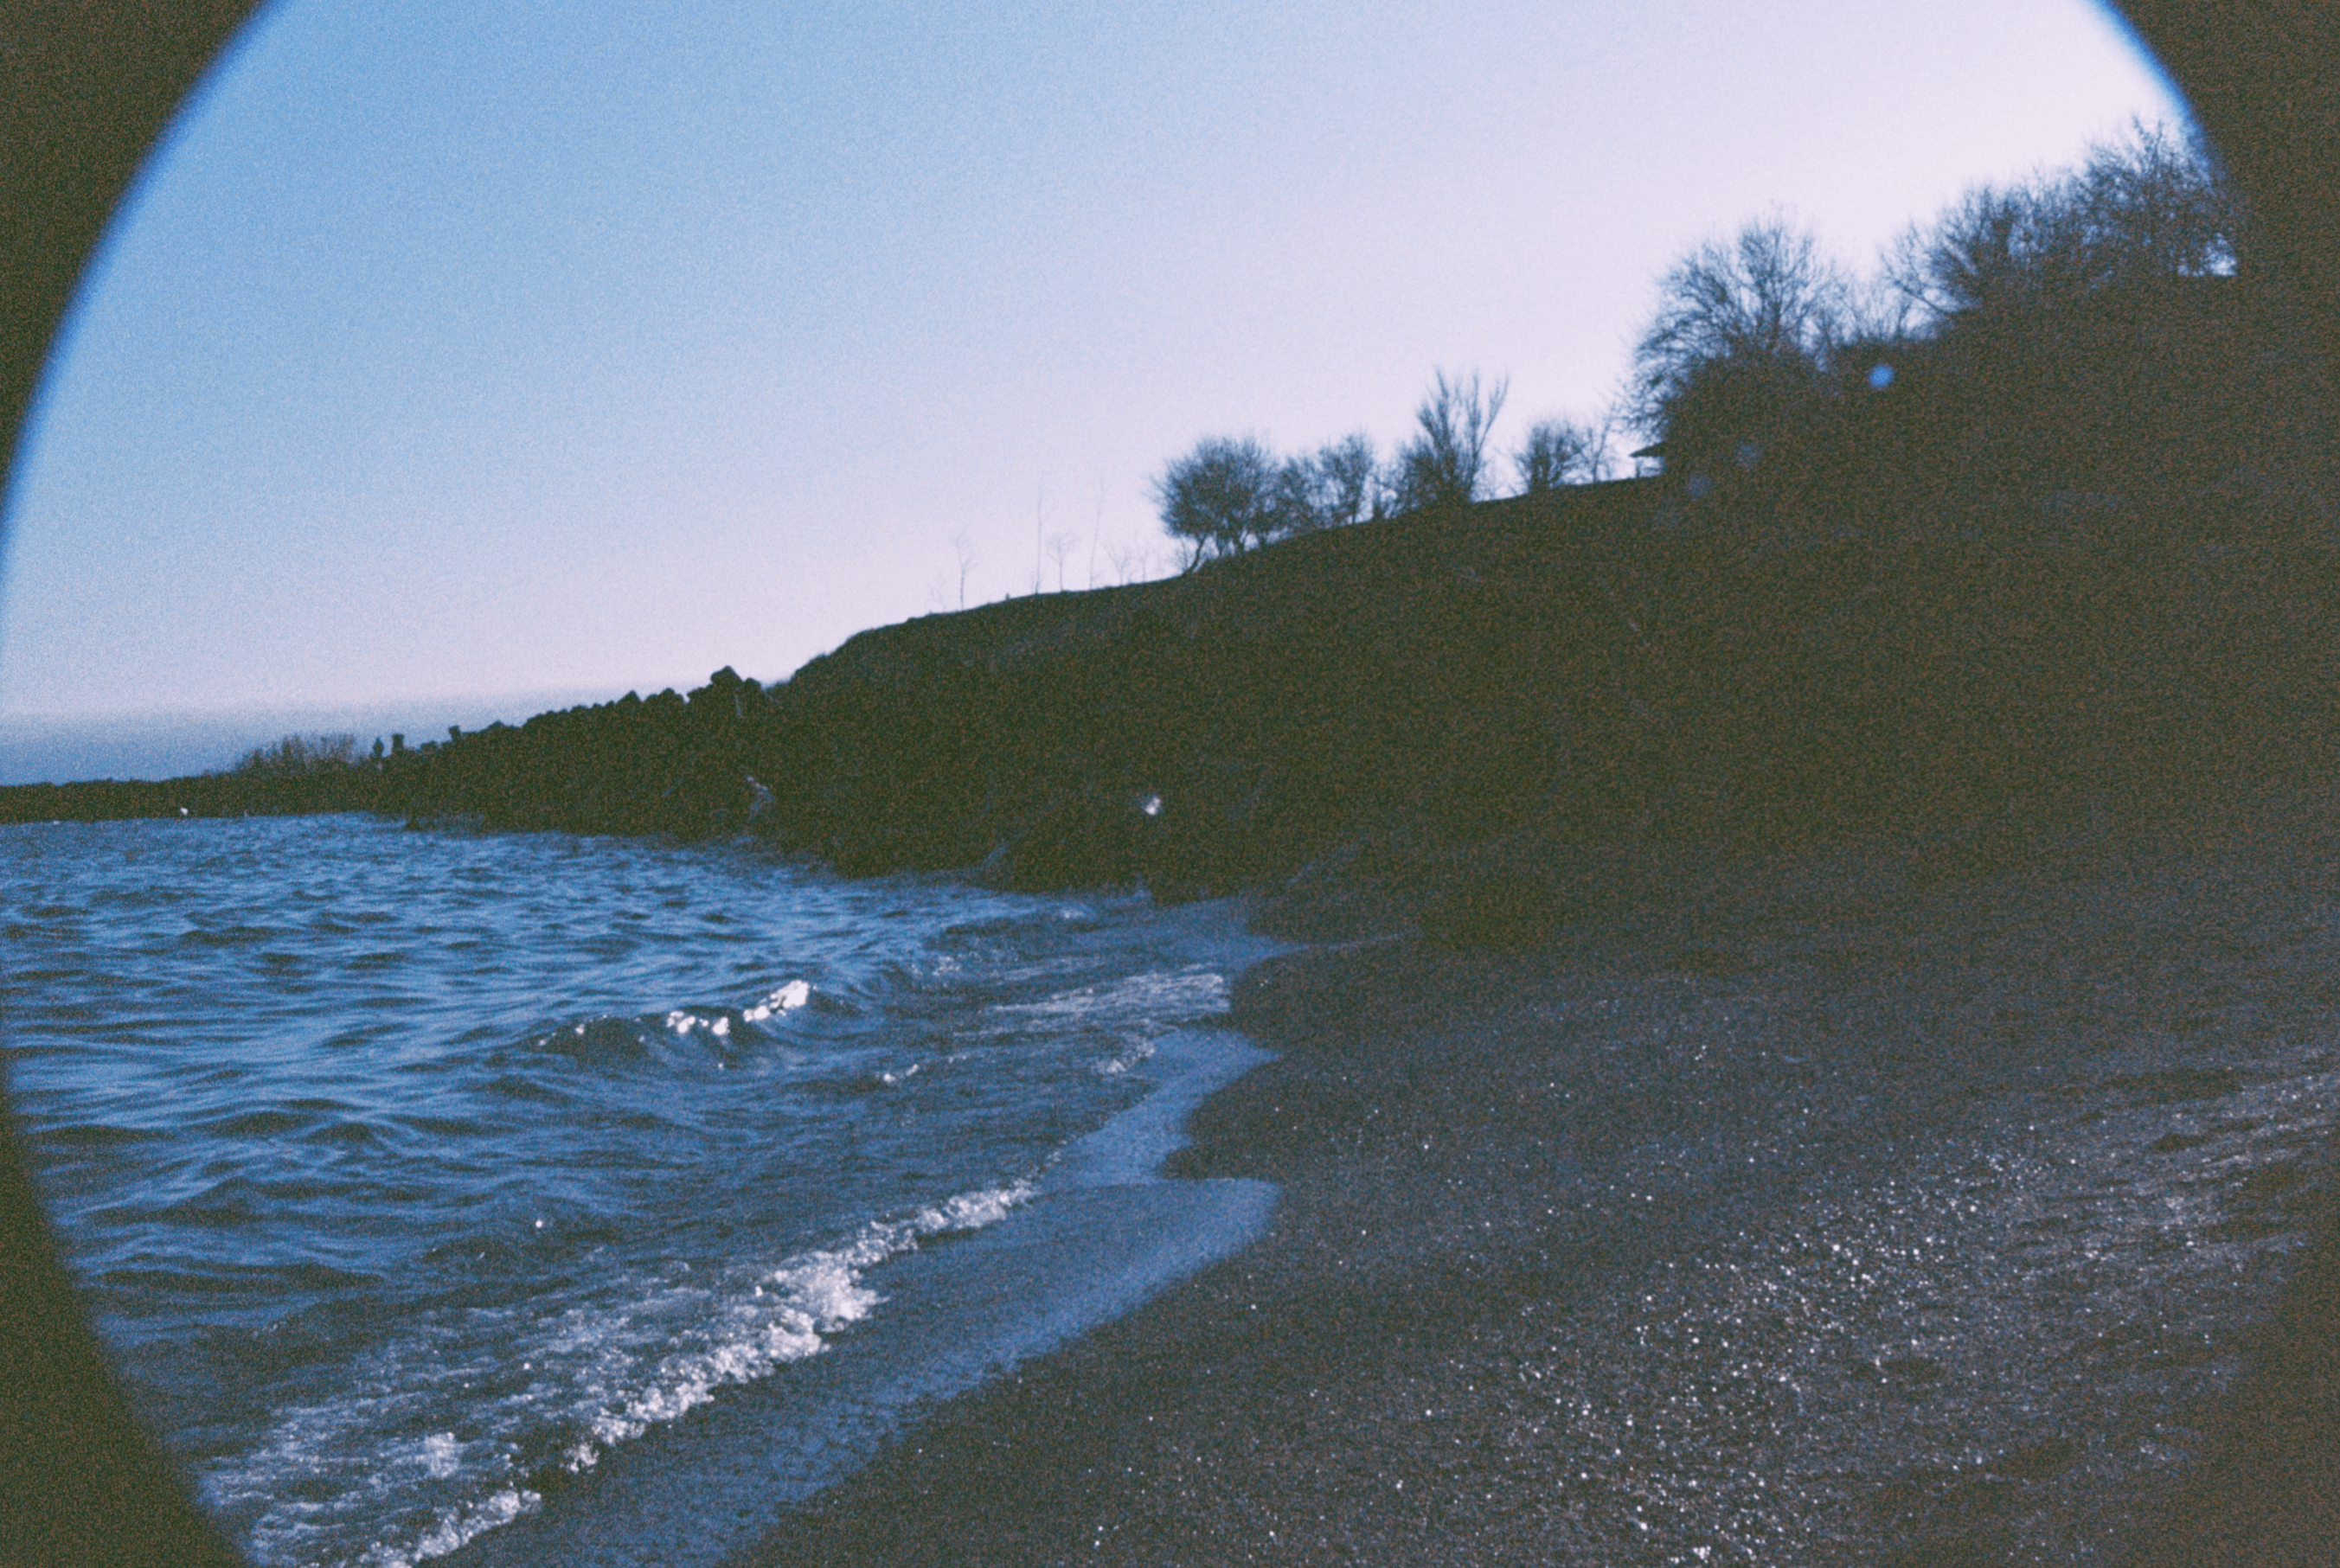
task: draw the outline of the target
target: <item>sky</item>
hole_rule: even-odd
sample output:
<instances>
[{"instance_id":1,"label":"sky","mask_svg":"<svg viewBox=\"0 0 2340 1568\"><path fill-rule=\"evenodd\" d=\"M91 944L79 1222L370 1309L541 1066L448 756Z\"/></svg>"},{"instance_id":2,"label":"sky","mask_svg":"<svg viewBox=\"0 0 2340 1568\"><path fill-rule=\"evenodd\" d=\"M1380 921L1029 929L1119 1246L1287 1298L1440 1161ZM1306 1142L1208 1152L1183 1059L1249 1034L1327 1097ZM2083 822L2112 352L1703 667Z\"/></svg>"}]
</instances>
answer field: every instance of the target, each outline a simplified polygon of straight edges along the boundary
<instances>
[{"instance_id":1,"label":"sky","mask_svg":"<svg viewBox=\"0 0 2340 1568\"><path fill-rule=\"evenodd\" d=\"M543 691L602 695L698 684L720 665L770 680L873 625L967 602L1168 571L1149 484L1204 435L1255 433L1294 450L1360 429L1393 445L1436 368L1510 376L1500 447L1541 415L1595 416L1613 394L1665 266L1699 240L1780 211L1855 265L1971 184L2067 163L2135 119L2182 123L2175 94L2108 14L2086 0L1560 3L1004 4L710 6L493 0L354 6L289 0L265 10L183 113L118 216L70 318L10 485L0 606L0 723L45 715L421 708Z\"/></svg>"}]
</instances>

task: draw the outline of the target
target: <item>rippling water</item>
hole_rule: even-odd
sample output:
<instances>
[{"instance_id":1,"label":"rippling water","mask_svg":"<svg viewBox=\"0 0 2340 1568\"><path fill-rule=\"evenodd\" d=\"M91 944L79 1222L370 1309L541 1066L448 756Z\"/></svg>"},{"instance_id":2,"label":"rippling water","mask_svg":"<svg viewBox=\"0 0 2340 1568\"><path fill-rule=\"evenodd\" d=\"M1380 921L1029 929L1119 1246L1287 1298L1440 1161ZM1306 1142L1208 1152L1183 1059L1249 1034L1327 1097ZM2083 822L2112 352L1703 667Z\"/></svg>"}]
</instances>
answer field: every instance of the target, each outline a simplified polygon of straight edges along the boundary
<instances>
[{"instance_id":1,"label":"rippling water","mask_svg":"<svg viewBox=\"0 0 2340 1568\"><path fill-rule=\"evenodd\" d=\"M1260 952L1222 908L1158 912L1136 897L1039 900L909 878L849 883L746 846L422 833L352 817L0 828L10 1086L54 1215L133 1393L230 1533L266 1563L399 1563L448 1553L553 1560L716 1557L763 1522L733 1496L745 1484L771 1507L831 1479L906 1410L1134 1301L1252 1233L1273 1197L1256 1184L1151 1181L1183 1108L1258 1057L1210 1025L1234 973Z\"/></svg>"}]
</instances>

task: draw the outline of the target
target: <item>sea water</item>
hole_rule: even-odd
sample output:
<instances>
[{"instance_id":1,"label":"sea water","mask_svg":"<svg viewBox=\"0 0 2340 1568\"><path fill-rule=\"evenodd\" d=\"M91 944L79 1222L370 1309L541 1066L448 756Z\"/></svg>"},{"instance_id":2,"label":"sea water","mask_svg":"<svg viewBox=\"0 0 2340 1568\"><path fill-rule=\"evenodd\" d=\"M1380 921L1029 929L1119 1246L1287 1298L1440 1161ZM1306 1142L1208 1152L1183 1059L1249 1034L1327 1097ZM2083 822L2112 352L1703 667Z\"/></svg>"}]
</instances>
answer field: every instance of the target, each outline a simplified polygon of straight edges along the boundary
<instances>
[{"instance_id":1,"label":"sea water","mask_svg":"<svg viewBox=\"0 0 2340 1568\"><path fill-rule=\"evenodd\" d=\"M1264 1183L1162 1180L1185 1109L1262 1057L1218 1025L1233 975L1266 952L1223 905L1157 911L1139 894L1021 897L931 878L839 879L746 843L695 846L557 835L421 832L350 817L0 827L8 1086L53 1219L133 1399L226 1533L261 1563L395 1565L420 1561L712 1563L752 1541L784 1508L848 1470L919 1408L1117 1312L1255 1235L1274 1198Z\"/></svg>"}]
</instances>

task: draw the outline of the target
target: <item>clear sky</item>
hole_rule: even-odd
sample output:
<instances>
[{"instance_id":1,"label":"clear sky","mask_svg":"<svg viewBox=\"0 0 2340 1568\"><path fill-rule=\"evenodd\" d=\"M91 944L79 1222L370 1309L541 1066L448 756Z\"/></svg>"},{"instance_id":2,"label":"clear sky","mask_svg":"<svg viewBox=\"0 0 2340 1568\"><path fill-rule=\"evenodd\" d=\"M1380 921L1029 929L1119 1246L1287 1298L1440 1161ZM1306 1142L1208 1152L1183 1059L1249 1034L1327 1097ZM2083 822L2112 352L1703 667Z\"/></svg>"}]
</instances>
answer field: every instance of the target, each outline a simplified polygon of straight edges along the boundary
<instances>
[{"instance_id":1,"label":"clear sky","mask_svg":"<svg viewBox=\"0 0 2340 1568\"><path fill-rule=\"evenodd\" d=\"M1538 414L1592 414L1610 398L1666 263L1700 237L1784 208L1852 262L1971 183L2066 163L2133 118L2180 120L2172 92L2107 15L2086 0L1399 4L1375 0L1107 6L1067 1L678 6L610 0L416 0L387 7L289 0L269 10L183 117L115 224L52 370L11 497L0 638L0 715L342 705L697 683L719 665L773 679L862 628L957 605L962 541L971 602L1033 587L1036 535L1061 537L1066 585L1115 581L1159 547L1148 480L1201 435L1255 432L1295 449L1359 428L1393 443L1436 365L1512 378L1502 445Z\"/></svg>"}]
</instances>

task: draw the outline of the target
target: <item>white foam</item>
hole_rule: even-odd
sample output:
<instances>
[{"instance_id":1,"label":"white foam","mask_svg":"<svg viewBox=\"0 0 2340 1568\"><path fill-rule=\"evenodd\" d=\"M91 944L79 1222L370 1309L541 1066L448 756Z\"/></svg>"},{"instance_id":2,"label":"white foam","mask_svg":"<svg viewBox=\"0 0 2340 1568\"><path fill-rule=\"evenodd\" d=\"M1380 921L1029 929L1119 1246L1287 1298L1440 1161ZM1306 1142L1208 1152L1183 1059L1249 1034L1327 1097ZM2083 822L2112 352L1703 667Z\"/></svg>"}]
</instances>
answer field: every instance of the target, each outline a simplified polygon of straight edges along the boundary
<instances>
[{"instance_id":1,"label":"white foam","mask_svg":"<svg viewBox=\"0 0 2340 1568\"><path fill-rule=\"evenodd\" d=\"M1099 1076L1111 1077L1123 1075L1155 1055L1156 1049L1152 1040L1140 1037L1133 1037L1124 1041L1123 1049L1095 1066L1094 1070Z\"/></svg>"},{"instance_id":2,"label":"white foam","mask_svg":"<svg viewBox=\"0 0 2340 1568\"><path fill-rule=\"evenodd\" d=\"M953 1197L939 1206L920 1210L916 1221L922 1236L978 1229L997 1222L1016 1208L1027 1203L1035 1194L1031 1183L1020 1180L1008 1187Z\"/></svg>"},{"instance_id":3,"label":"white foam","mask_svg":"<svg viewBox=\"0 0 2340 1568\"><path fill-rule=\"evenodd\" d=\"M425 1438L421 1445L422 1462L426 1474L434 1479L445 1479L454 1474L460 1464L461 1447L452 1432L437 1434Z\"/></svg>"},{"instance_id":4,"label":"white foam","mask_svg":"<svg viewBox=\"0 0 2340 1568\"><path fill-rule=\"evenodd\" d=\"M747 1021L761 1022L774 1016L804 1007L809 1001L810 985L805 981L799 979L788 981L775 990L761 1002L745 1011L742 1015Z\"/></svg>"},{"instance_id":5,"label":"white foam","mask_svg":"<svg viewBox=\"0 0 2340 1568\"><path fill-rule=\"evenodd\" d=\"M445 1512L409 1553L402 1553L377 1543L360 1561L362 1568L411 1568L414 1563L449 1554L487 1531L507 1524L542 1506L540 1494L522 1488L505 1488L481 1502Z\"/></svg>"},{"instance_id":6,"label":"white foam","mask_svg":"<svg viewBox=\"0 0 2340 1568\"><path fill-rule=\"evenodd\" d=\"M679 1265L672 1281L608 1307L570 1307L510 1350L540 1376L528 1387L474 1413L488 1430L561 1418L584 1429L559 1461L572 1474L595 1467L610 1450L708 1404L723 1387L756 1382L786 1365L820 1354L832 1335L867 1317L885 1298L864 1280L868 1270L932 1238L978 1230L996 1223L1035 1196L1030 1182L959 1193L902 1216L869 1221L838 1246L796 1254L769 1267L714 1287ZM540 1494L515 1483L502 1440L471 1441L447 1430L383 1451L365 1436L428 1405L442 1386L475 1386L489 1369L446 1355L445 1331L427 1326L377 1355L342 1399L280 1409L273 1432L233 1474L208 1477L207 1496L214 1507L232 1508L273 1494L279 1500L249 1544L263 1561L311 1562L305 1543L340 1516L421 1481L463 1490L465 1471L493 1492L438 1509L432 1522L410 1545L378 1539L357 1561L361 1568L402 1568L446 1553L540 1505ZM341 1478L337 1501L322 1508L282 1504L283 1494L327 1475Z\"/></svg>"},{"instance_id":7,"label":"white foam","mask_svg":"<svg viewBox=\"0 0 2340 1568\"><path fill-rule=\"evenodd\" d=\"M1036 1002L1002 1004L995 1011L1016 1015L1078 1019L1107 1019L1134 1024L1169 1027L1225 1014L1229 1005L1229 986L1225 976L1215 968L1197 965L1175 971L1148 971L1128 976L1106 985L1075 988Z\"/></svg>"},{"instance_id":8,"label":"white foam","mask_svg":"<svg viewBox=\"0 0 2340 1568\"><path fill-rule=\"evenodd\" d=\"M802 1253L784 1262L719 1311L718 1326L698 1348L664 1356L646 1384L607 1400L589 1422L593 1442L571 1452L565 1462L572 1472L598 1463L600 1452L704 1405L722 1387L761 1380L780 1366L820 1353L830 1336L868 1316L884 1298L862 1281L866 1271L931 1237L987 1228L1031 1198L1034 1190L1027 1181L958 1195L901 1219L872 1221L841 1247ZM630 1320L609 1326L621 1330L634 1326ZM643 1317L664 1316L656 1307Z\"/></svg>"}]
</instances>

